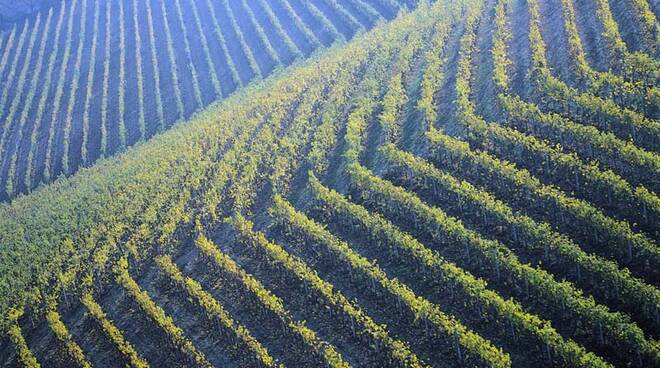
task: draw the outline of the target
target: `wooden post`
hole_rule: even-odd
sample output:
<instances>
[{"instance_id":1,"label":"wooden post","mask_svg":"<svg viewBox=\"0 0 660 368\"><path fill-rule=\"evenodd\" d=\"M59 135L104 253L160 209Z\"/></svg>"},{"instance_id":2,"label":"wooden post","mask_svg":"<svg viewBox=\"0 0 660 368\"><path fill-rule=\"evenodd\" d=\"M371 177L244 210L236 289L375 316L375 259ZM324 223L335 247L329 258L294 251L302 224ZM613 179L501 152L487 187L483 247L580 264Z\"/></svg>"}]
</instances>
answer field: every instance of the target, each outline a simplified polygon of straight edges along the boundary
<instances>
[{"instance_id":1,"label":"wooden post","mask_svg":"<svg viewBox=\"0 0 660 368\"><path fill-rule=\"evenodd\" d=\"M462 352L460 346L459 342L458 333L456 332L454 332L454 341L456 346L457 354L459 362L463 362Z\"/></svg>"}]
</instances>

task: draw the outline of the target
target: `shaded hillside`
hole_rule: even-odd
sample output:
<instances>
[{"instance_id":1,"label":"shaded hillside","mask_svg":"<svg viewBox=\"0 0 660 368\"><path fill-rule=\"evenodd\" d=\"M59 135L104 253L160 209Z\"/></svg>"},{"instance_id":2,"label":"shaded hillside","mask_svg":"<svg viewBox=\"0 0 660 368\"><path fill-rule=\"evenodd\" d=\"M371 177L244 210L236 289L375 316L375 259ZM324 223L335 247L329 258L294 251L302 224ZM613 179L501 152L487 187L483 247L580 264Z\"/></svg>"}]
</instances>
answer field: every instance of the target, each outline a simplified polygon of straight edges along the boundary
<instances>
[{"instance_id":1,"label":"shaded hillside","mask_svg":"<svg viewBox=\"0 0 660 368\"><path fill-rule=\"evenodd\" d=\"M19 22L39 11L46 10L58 2L56 0L2 0L0 3L0 31L3 30L10 29L14 24Z\"/></svg>"},{"instance_id":2,"label":"shaded hillside","mask_svg":"<svg viewBox=\"0 0 660 368\"><path fill-rule=\"evenodd\" d=\"M320 48L349 39L380 21L393 18L403 6L413 7L416 1L370 0L275 0L227 0L219 1L197 0L157 1L117 0L71 0L61 2L47 12L39 13L0 35L0 195L3 201L63 175L67 176L101 158L110 156L171 127L175 122L184 120L213 101L224 98L243 86L308 56Z\"/></svg>"},{"instance_id":3,"label":"shaded hillside","mask_svg":"<svg viewBox=\"0 0 660 368\"><path fill-rule=\"evenodd\" d=\"M439 0L385 23L345 44L251 86L139 146L0 207L0 312L3 316L0 364L34 366L277 367L651 367L660 365L660 247L660 181L657 33L657 20L644 0L623 1L631 13L616 13L607 0Z\"/></svg>"}]
</instances>

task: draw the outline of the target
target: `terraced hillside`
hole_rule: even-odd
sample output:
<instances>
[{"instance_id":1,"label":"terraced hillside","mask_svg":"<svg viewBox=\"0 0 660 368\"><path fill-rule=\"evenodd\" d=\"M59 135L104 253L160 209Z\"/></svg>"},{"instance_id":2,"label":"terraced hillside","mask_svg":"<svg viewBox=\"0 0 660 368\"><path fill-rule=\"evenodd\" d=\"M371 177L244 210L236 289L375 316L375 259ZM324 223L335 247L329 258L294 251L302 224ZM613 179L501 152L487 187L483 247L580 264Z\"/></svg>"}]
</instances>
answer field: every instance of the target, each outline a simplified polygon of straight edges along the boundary
<instances>
[{"instance_id":1,"label":"terraced hillside","mask_svg":"<svg viewBox=\"0 0 660 368\"><path fill-rule=\"evenodd\" d=\"M0 362L5 366L93 366L178 367L209 366L280 367L651 367L660 365L660 249L660 203L658 22L651 3L641 0L439 0L378 26L340 48L331 49L205 109L192 119L136 147L0 207L0 312L3 316Z\"/></svg>"},{"instance_id":2,"label":"terraced hillside","mask_svg":"<svg viewBox=\"0 0 660 368\"><path fill-rule=\"evenodd\" d=\"M100 158L109 156L146 139L180 121L190 118L194 112L248 84L310 55L320 48L344 41L384 20L393 18L402 7L414 7L416 1L408 0L225 0L219 1L201 0L151 1L125 0L67 0L49 11L19 24L0 35L0 86L0 201L29 191L62 175L68 176L82 166L88 166Z\"/></svg>"}]
</instances>

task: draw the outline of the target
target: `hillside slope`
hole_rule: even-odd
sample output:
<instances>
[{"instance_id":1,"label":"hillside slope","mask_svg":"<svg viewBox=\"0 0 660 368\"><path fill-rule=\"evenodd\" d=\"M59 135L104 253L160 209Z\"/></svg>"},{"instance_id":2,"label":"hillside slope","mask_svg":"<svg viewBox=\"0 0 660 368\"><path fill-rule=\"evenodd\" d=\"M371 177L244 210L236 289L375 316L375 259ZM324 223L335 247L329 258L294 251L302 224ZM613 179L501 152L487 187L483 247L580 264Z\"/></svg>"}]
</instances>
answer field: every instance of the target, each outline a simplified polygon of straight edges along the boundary
<instances>
[{"instance_id":1,"label":"hillside slope","mask_svg":"<svg viewBox=\"0 0 660 368\"><path fill-rule=\"evenodd\" d=\"M0 312L3 316L0 364L55 367L120 365L166 367L223 366L362 367L648 367L660 365L660 238L659 73L657 20L646 0L615 2L626 11L617 11L605 0L444 0L427 3L339 46L249 87L141 145L0 207Z\"/></svg>"},{"instance_id":2,"label":"hillside slope","mask_svg":"<svg viewBox=\"0 0 660 368\"><path fill-rule=\"evenodd\" d=\"M66 0L46 12L39 13L0 35L0 202L30 191L42 183L49 183L61 175L67 176L103 157L108 157L171 127L175 122L184 120L213 101L225 98L241 87L305 58L320 49L344 41L384 20L392 19L402 7L414 8L416 0L274 0L178 0L174 1L102 0Z\"/></svg>"}]
</instances>

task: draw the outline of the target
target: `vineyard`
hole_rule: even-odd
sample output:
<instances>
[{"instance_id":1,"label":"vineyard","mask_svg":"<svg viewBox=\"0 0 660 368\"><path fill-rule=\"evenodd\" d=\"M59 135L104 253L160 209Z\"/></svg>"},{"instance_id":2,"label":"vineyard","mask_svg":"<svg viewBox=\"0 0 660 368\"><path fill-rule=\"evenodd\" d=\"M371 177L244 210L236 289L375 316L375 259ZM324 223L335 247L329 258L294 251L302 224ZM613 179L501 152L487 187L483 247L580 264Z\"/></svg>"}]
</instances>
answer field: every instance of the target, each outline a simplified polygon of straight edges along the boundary
<instances>
[{"instance_id":1,"label":"vineyard","mask_svg":"<svg viewBox=\"0 0 660 368\"><path fill-rule=\"evenodd\" d=\"M0 144L10 196L61 174L74 174L0 205L0 366L57 367L659 367L660 359L660 6L651 0L445 0L410 2L387 0L234 0L112 1L73 0L1 36L0 73L4 83L16 74L16 88L2 89L9 101ZM36 79L26 82L27 63L11 62L14 48L32 64ZM42 97L51 83L52 96ZM9 147L20 138L21 148Z\"/></svg>"},{"instance_id":2,"label":"vineyard","mask_svg":"<svg viewBox=\"0 0 660 368\"><path fill-rule=\"evenodd\" d=\"M0 131L0 199L5 201L63 176L68 176L102 158L111 156L147 139L181 121L213 102L227 97L242 87L317 53L319 49L341 43L385 20L392 19L402 7L415 7L413 1L371 0L274 0L187 0L163 1L112 0L68 0L0 34Z\"/></svg>"}]
</instances>

